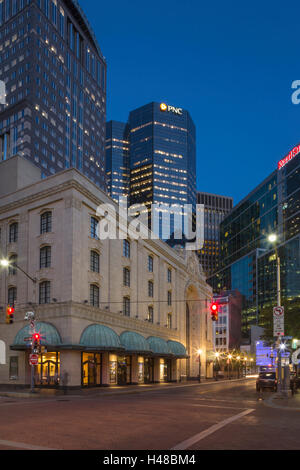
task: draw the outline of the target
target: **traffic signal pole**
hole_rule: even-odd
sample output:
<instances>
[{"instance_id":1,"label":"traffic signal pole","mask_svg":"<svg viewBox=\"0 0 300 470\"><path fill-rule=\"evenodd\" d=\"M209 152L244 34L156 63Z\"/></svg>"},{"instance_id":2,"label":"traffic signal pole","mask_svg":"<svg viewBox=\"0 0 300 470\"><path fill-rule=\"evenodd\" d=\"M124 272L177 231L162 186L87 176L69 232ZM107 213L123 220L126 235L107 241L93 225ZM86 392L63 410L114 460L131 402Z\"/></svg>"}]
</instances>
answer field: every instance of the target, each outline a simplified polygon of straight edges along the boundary
<instances>
[{"instance_id":1,"label":"traffic signal pole","mask_svg":"<svg viewBox=\"0 0 300 470\"><path fill-rule=\"evenodd\" d=\"M277 275L277 301L278 307L281 307L281 283L280 262L280 258L279 258L277 246L276 245L275 253L276 253ZM278 394L281 394L282 390L282 368L281 347L281 338L278 338L278 379L277 390Z\"/></svg>"}]
</instances>

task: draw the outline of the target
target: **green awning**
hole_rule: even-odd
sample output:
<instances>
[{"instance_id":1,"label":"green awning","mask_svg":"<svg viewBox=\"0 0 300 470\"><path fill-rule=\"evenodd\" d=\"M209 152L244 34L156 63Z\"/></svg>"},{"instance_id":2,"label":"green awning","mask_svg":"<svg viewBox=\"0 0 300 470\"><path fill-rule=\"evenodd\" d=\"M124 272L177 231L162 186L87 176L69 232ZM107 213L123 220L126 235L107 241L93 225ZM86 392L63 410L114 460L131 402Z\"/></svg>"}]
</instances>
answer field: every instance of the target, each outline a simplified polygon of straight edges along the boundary
<instances>
[{"instance_id":1,"label":"green awning","mask_svg":"<svg viewBox=\"0 0 300 470\"><path fill-rule=\"evenodd\" d=\"M48 346L59 347L62 343L60 335L57 329L52 325L48 323L42 322L36 322L35 327L35 331L41 335L41 345ZM23 350L31 347L31 341L25 341L26 339L31 338L32 335L30 329L30 325L27 325L18 332L16 336L13 344L10 349L18 350L19 349Z\"/></svg>"},{"instance_id":2,"label":"green awning","mask_svg":"<svg viewBox=\"0 0 300 470\"><path fill-rule=\"evenodd\" d=\"M95 324L87 327L82 334L80 341L80 345L86 348L86 349L102 351L113 351L124 350L120 342L119 336L110 328L103 325Z\"/></svg>"},{"instance_id":3,"label":"green awning","mask_svg":"<svg viewBox=\"0 0 300 470\"><path fill-rule=\"evenodd\" d=\"M168 343L164 340L162 338L156 337L149 337L147 340L148 343L151 351L154 355L163 356L173 356L173 354L169 348Z\"/></svg>"},{"instance_id":4,"label":"green awning","mask_svg":"<svg viewBox=\"0 0 300 470\"><path fill-rule=\"evenodd\" d=\"M120 335L120 340L121 344L125 349L128 352L140 354L151 353L150 348L148 343L146 339L141 335L134 332L128 331L124 332Z\"/></svg>"},{"instance_id":5,"label":"green awning","mask_svg":"<svg viewBox=\"0 0 300 470\"><path fill-rule=\"evenodd\" d=\"M168 343L167 343L169 348L176 358L186 358L188 357L186 349L180 342L172 341L168 341Z\"/></svg>"}]
</instances>

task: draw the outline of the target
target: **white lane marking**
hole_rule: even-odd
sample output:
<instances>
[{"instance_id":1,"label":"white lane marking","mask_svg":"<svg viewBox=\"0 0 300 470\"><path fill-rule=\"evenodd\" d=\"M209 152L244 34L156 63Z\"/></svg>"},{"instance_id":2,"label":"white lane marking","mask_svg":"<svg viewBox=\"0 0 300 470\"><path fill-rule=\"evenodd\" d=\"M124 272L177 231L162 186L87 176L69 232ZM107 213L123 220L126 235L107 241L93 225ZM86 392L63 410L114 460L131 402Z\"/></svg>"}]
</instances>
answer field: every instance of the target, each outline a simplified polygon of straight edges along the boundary
<instances>
[{"instance_id":1,"label":"white lane marking","mask_svg":"<svg viewBox=\"0 0 300 470\"><path fill-rule=\"evenodd\" d=\"M206 430L196 435L172 448L171 450L185 450L189 448L193 445L204 439L215 432L233 422L238 420L247 415L255 411L254 409L249 409L237 415L231 417L217 424L212 426Z\"/></svg>"},{"instance_id":2,"label":"white lane marking","mask_svg":"<svg viewBox=\"0 0 300 470\"><path fill-rule=\"evenodd\" d=\"M18 449L33 450L55 450L57 449L52 449L50 448L37 446L28 444L15 442L11 441L4 440L0 440L0 446L11 447Z\"/></svg>"},{"instance_id":3,"label":"white lane marking","mask_svg":"<svg viewBox=\"0 0 300 470\"><path fill-rule=\"evenodd\" d=\"M195 407L211 408L222 409L230 409L243 410L247 409L245 407L227 406L216 405L198 404L190 404L190 406Z\"/></svg>"}]
</instances>

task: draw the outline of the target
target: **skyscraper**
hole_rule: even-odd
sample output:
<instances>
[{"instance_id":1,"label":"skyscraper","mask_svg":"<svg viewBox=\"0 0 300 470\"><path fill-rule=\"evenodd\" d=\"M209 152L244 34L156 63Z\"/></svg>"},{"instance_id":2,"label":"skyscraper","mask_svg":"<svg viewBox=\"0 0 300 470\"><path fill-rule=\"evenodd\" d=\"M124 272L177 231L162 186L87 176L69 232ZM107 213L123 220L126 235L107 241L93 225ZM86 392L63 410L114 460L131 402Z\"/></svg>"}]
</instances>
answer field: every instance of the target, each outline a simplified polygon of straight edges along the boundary
<instances>
[{"instance_id":1,"label":"skyscraper","mask_svg":"<svg viewBox=\"0 0 300 470\"><path fill-rule=\"evenodd\" d=\"M0 4L0 79L6 83L6 105L0 105L0 162L18 153L33 162L42 169L43 176L48 176L66 168L73 167L78 169L99 186L105 189L105 133L106 111L106 63L94 34L77 0L2 0Z\"/></svg>"},{"instance_id":2,"label":"skyscraper","mask_svg":"<svg viewBox=\"0 0 300 470\"><path fill-rule=\"evenodd\" d=\"M129 126L125 123L114 121L109 121L106 126L106 162L107 184L107 190L110 196L117 202L119 202L119 197L125 196L129 198L130 178L129 147L130 144L129 139Z\"/></svg>"},{"instance_id":3,"label":"skyscraper","mask_svg":"<svg viewBox=\"0 0 300 470\"><path fill-rule=\"evenodd\" d=\"M148 206L153 203L178 204L176 205L192 204L195 208L196 200L196 133L194 124L188 111L165 104L152 102L131 112L129 117L130 133L130 200L131 204L144 203Z\"/></svg>"},{"instance_id":4,"label":"skyscraper","mask_svg":"<svg viewBox=\"0 0 300 470\"><path fill-rule=\"evenodd\" d=\"M204 205L204 243L203 247L198 253L201 265L206 276L207 277L211 276L218 269L220 252L220 224L224 218L233 208L233 198L202 192L197 192L197 203Z\"/></svg>"}]
</instances>

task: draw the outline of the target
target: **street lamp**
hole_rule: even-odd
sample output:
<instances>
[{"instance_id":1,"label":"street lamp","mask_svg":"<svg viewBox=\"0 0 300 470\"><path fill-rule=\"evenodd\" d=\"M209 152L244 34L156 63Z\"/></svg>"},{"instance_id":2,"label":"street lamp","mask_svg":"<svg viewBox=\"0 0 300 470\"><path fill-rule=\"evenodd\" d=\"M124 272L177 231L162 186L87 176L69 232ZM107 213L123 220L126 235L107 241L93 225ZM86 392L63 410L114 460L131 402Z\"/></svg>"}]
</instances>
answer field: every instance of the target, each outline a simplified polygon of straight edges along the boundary
<instances>
[{"instance_id":1,"label":"street lamp","mask_svg":"<svg viewBox=\"0 0 300 470\"><path fill-rule=\"evenodd\" d=\"M201 383L201 357L203 353L203 351L204 350L200 349L197 351L199 358L199 383Z\"/></svg>"},{"instance_id":2,"label":"street lamp","mask_svg":"<svg viewBox=\"0 0 300 470\"><path fill-rule=\"evenodd\" d=\"M17 269L21 272L29 279L35 284L37 283L37 279L36 278L32 278L30 275L14 262L11 265L10 261L4 258L0 260L0 266L4 268L7 268L12 265L13 267Z\"/></svg>"},{"instance_id":3,"label":"street lamp","mask_svg":"<svg viewBox=\"0 0 300 470\"><path fill-rule=\"evenodd\" d=\"M268 241L273 244L275 245L276 267L277 265L277 306L281 308L281 283L280 262L280 258L278 254L278 245L277 247L278 238L277 234L270 234L268 237ZM281 394L282 383L282 379L281 352L282 352L281 345L281 340L282 339L278 338L278 386L277 391L278 389L278 394Z\"/></svg>"}]
</instances>

